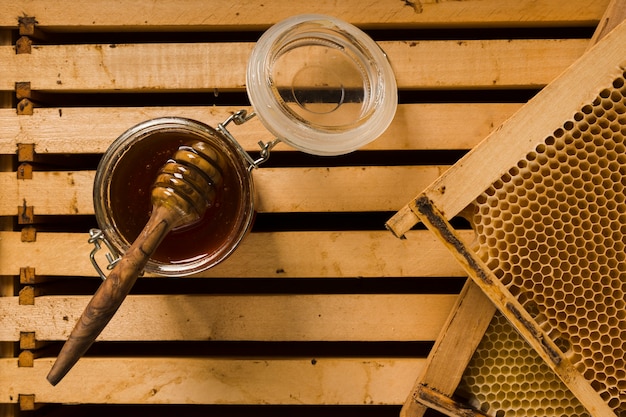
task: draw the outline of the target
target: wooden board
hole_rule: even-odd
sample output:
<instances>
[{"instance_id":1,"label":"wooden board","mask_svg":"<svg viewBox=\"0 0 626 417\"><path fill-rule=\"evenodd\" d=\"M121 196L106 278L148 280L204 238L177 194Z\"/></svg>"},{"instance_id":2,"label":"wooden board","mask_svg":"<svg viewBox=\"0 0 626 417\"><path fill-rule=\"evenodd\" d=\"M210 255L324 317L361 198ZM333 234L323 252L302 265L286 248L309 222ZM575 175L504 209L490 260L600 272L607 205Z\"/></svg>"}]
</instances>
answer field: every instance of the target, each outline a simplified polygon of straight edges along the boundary
<instances>
[{"instance_id":1,"label":"wooden board","mask_svg":"<svg viewBox=\"0 0 626 417\"><path fill-rule=\"evenodd\" d=\"M401 242L383 231L375 232L344 231L340 232L291 232L253 233L248 236L234 254L223 263L214 268L196 275L198 277L286 278L319 277L461 277L465 274L442 244L426 231L411 232L410 239ZM0 275L14 275L19 273L19 268L27 266L35 268L37 275L50 276L98 276L90 262L89 254L94 247L87 242L89 237L88 233L38 233L36 242L22 242L20 232L0 232ZM64 256L72 252L72 262L68 263ZM97 258L104 264L105 260L100 254ZM416 250L420 255L416 257Z\"/></svg>"},{"instance_id":2,"label":"wooden board","mask_svg":"<svg viewBox=\"0 0 626 417\"><path fill-rule=\"evenodd\" d=\"M12 46L0 46L0 60L4 63L0 70L0 90L13 90L16 82L29 81L33 90L66 92L89 91L113 92L122 90L139 92L148 89L154 92L167 90L180 91L191 90L208 92L241 90L245 88L245 70L254 43L201 43L197 44L166 44L54 45L34 46L31 54L16 54ZM399 88L465 88L483 86L494 88L518 88L522 86L540 87L548 83L584 52L587 41L579 39L537 40L421 41L381 42L380 46L387 53L395 74ZM230 71L219 71L226 66ZM551 56L546 63L545 56Z\"/></svg>"},{"instance_id":3,"label":"wooden board","mask_svg":"<svg viewBox=\"0 0 626 417\"><path fill-rule=\"evenodd\" d=\"M14 109L0 109L0 152L7 154L14 153L18 143L33 143L37 154L58 153L104 153L110 144L127 129L146 120L169 116L190 118L215 126L225 120L231 114L242 108L251 111L250 107L209 106L203 107L107 107L93 108L87 107L37 108L31 117L26 118L18 116ZM426 103L422 104L401 104L389 129L380 137L366 146L365 150L433 150L470 149L489 133L521 107L521 103ZM242 126L228 127L246 151L258 151L258 140L266 142L274 139L256 117ZM272 152L294 150L285 144L279 144ZM90 127L89 132L84 131L87 123Z\"/></svg>"},{"instance_id":4,"label":"wooden board","mask_svg":"<svg viewBox=\"0 0 626 417\"><path fill-rule=\"evenodd\" d=\"M130 296L97 341L204 341L209 340L248 341L403 341L434 340L458 295L418 294L353 294L331 295L160 295ZM90 296L42 296L31 306L18 305L18 297L0 297L0 341L18 341L22 330L29 329L40 340L65 340L89 300Z\"/></svg>"},{"instance_id":5,"label":"wooden board","mask_svg":"<svg viewBox=\"0 0 626 417\"><path fill-rule=\"evenodd\" d=\"M364 167L262 168L253 172L256 197L255 208L257 212L316 212L339 211L353 212L374 211L392 211L409 199L416 189L423 189L445 171L447 167L409 166L387 167L368 166ZM41 171L33 173L33 178L28 180L17 180L14 172L0 172L0 185L3 189L3 198L0 203L0 215L17 215L17 207L34 206L35 215L93 215L93 183L95 171ZM398 189L392 186L398 181L402 181L408 188Z\"/></svg>"},{"instance_id":6,"label":"wooden board","mask_svg":"<svg viewBox=\"0 0 626 417\"><path fill-rule=\"evenodd\" d=\"M35 401L44 403L139 404L300 404L376 405L397 404L410 386L412 380L423 364L423 359L339 358L258 358L254 359L236 358L177 358L157 357L153 358L87 358L79 363L71 374L55 388L46 381L45 376L52 364L51 359L36 359L33 368L17 368L13 359L0 359L0 375L13 383L0 385L0 401L7 403L17 402L19 393L35 393Z\"/></svg>"},{"instance_id":7,"label":"wooden board","mask_svg":"<svg viewBox=\"0 0 626 417\"><path fill-rule=\"evenodd\" d=\"M469 279L457 300L432 349L422 372L418 378L400 413L400 417L410 417L423 416L428 408L418 396L419 389L426 387L448 397L452 397L470 360L483 336L496 309L480 288Z\"/></svg>"},{"instance_id":8,"label":"wooden board","mask_svg":"<svg viewBox=\"0 0 626 417\"><path fill-rule=\"evenodd\" d=\"M52 5L44 0L30 1L25 4L17 0L11 0L4 3L4 13L0 14L0 26L14 27L18 16L36 16L42 28L53 31L66 30L206 30L255 29L266 28L279 20L301 13L315 13L330 14L355 24L368 27L425 27L436 26L451 27L483 25L496 26L521 26L594 24L600 19L608 1L575 0L560 4L547 0L540 1L524 0L508 4L505 8L499 0L482 1L446 2L423 0L414 2L346 1L339 4L329 0L318 1L314 4L297 4L284 0L268 0L261 4L251 1L238 2L227 7L219 1L187 1L181 4L152 4L148 7L144 4L128 0L121 2L109 0L96 3L85 0L76 2L71 12L57 4Z\"/></svg>"}]
</instances>

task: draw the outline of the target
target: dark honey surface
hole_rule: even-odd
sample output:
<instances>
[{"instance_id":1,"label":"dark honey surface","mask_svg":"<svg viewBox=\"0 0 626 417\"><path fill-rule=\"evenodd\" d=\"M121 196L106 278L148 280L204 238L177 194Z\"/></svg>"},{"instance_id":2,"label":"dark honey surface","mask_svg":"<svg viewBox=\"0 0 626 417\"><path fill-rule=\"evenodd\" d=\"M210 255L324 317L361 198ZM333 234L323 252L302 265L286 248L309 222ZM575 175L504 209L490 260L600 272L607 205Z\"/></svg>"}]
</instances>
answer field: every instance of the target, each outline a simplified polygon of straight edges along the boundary
<instances>
[{"instance_id":1,"label":"dark honey surface","mask_svg":"<svg viewBox=\"0 0 626 417\"><path fill-rule=\"evenodd\" d=\"M179 146L189 144L198 139L195 135L181 132L152 133L149 137L137 142L122 154L112 174L109 195L113 220L121 236L130 244L137 237L149 218L152 210L151 197L152 186L159 170L174 154ZM232 231L238 220L243 205L241 180L232 166L226 166L223 171L224 182L216 190L216 196L213 206L209 207L203 217L195 223L172 230L165 238L151 258L157 262L174 264L188 262L205 257L217 252L232 239L236 238L236 233Z\"/></svg>"}]
</instances>

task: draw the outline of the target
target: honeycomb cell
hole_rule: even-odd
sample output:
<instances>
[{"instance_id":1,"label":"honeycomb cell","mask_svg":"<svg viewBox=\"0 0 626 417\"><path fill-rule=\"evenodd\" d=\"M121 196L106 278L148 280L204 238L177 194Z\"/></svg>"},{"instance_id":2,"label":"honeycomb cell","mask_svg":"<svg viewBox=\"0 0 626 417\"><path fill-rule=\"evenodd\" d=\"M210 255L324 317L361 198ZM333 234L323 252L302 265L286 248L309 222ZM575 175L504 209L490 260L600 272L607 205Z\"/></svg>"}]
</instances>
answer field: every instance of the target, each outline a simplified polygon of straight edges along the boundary
<instances>
[{"instance_id":1,"label":"honeycomb cell","mask_svg":"<svg viewBox=\"0 0 626 417\"><path fill-rule=\"evenodd\" d=\"M626 373L624 357L626 342L626 272L622 272L626 258L626 79L622 73L590 103L584 105L505 174L475 200L472 224L479 236L476 250L490 268L557 344L562 351L567 352L574 365L618 416L626 416ZM464 375L459 390L467 396L469 402L493 416L588 416L578 401L508 324L501 314L496 314ZM483 368L477 358L500 358L493 367ZM490 385L485 377L478 383L478 375L497 375L496 382Z\"/></svg>"},{"instance_id":2,"label":"honeycomb cell","mask_svg":"<svg viewBox=\"0 0 626 417\"><path fill-rule=\"evenodd\" d=\"M502 314L496 313L484 337L465 371L457 393L476 408L491 416L519 417L536 416L553 416L560 415L588 417L586 410L535 352L518 334ZM490 357L499 358L491 367L485 367L480 358L486 354ZM568 349L573 345L571 341L561 338L559 342L562 349ZM497 382L489 383L488 377ZM559 414L553 414L558 409Z\"/></svg>"}]
</instances>

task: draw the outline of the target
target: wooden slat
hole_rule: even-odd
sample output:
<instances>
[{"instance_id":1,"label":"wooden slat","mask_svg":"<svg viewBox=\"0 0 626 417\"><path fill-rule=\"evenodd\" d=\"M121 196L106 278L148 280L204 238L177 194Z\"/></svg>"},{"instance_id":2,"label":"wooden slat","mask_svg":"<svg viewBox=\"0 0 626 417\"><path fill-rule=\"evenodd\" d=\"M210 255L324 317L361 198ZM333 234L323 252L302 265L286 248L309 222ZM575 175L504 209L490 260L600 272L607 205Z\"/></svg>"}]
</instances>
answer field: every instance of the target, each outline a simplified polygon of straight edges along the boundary
<instances>
[{"instance_id":1,"label":"wooden slat","mask_svg":"<svg viewBox=\"0 0 626 417\"><path fill-rule=\"evenodd\" d=\"M19 393L35 394L35 401L44 403L145 404L336 404L344 405L371 404L400 404L414 377L422 367L423 359L337 358L274 359L270 358L247 359L227 358L82 358L58 387L52 387L44 378L52 364L52 359L35 359L33 368L17 368L14 359L0 359L0 374L5 382L0 385L0 402L15 403Z\"/></svg>"},{"instance_id":2,"label":"wooden slat","mask_svg":"<svg viewBox=\"0 0 626 417\"><path fill-rule=\"evenodd\" d=\"M415 42L380 42L381 46L389 56L400 89L449 88L501 88L540 87L550 82L583 53L588 41L584 39L524 40L429 41Z\"/></svg>"},{"instance_id":3,"label":"wooden slat","mask_svg":"<svg viewBox=\"0 0 626 417\"><path fill-rule=\"evenodd\" d=\"M414 277L461 277L466 275L443 245L427 231L415 231L408 234L411 239L403 240L396 239L387 232L302 232L252 233L247 236L231 257L217 266L198 275L200 277ZM89 260L89 254L92 248L87 242L88 235L86 230L84 234L60 233L38 233L36 242L21 242L21 234L17 232L0 232L0 275L17 275L21 267L34 267L37 275L52 276L97 276ZM465 235L470 238L472 231Z\"/></svg>"},{"instance_id":4,"label":"wooden slat","mask_svg":"<svg viewBox=\"0 0 626 417\"><path fill-rule=\"evenodd\" d=\"M0 153L9 154L14 153L18 143L34 143L36 153L103 153L116 138L132 126L150 119L169 116L190 118L201 121L214 127L240 108L250 111L250 107L206 107L117 107L93 108L38 108L30 117L21 117L12 109L0 109ZM363 149L372 150L439 149L470 149L501 123L514 113L522 105L518 103L446 103L442 104L401 104L391 125L383 135ZM272 140L273 136L263 126L257 117L240 126L229 126L230 131L247 151L259 150L257 142L261 140L266 142ZM280 143L272 152L294 149Z\"/></svg>"},{"instance_id":5,"label":"wooden slat","mask_svg":"<svg viewBox=\"0 0 626 417\"><path fill-rule=\"evenodd\" d=\"M473 409L442 393L426 385L420 385L417 389L415 394L417 399L421 402L436 410L453 417L488 417L488 415Z\"/></svg>"},{"instance_id":6,"label":"wooden slat","mask_svg":"<svg viewBox=\"0 0 626 417\"><path fill-rule=\"evenodd\" d=\"M251 0L241 1L225 6L223 2L217 1L190 0L176 3L135 1L130 0L118 1L111 0L94 2L86 0L74 1L71 10L58 3L50 3L45 0L26 1L5 0L0 15L0 26L17 26L17 16L35 16L41 29L52 30L227 30L234 28L241 30L265 28L279 20L301 13L318 13L329 14L364 27L412 27L505 26L584 25L597 23L609 0L573 0L565 2L550 0L523 0L507 3L505 8L500 0L477 0L458 2L443 2L431 0L420 0L412 2L368 1L346 0L339 3L331 0L318 0L313 3L282 0L267 0L260 3Z\"/></svg>"},{"instance_id":7,"label":"wooden slat","mask_svg":"<svg viewBox=\"0 0 626 417\"><path fill-rule=\"evenodd\" d=\"M335 358L279 359L161 358L83 358L57 387L52 387L44 378L52 363L52 359L36 359L33 368L17 368L14 359L0 359L0 373L7 382L0 387L1 402L16 403L18 393L35 394L35 402L50 403L132 404L285 404L399 404L402 400L402 393L409 389L413 375L421 369L424 359L389 359L369 358L349 359Z\"/></svg>"},{"instance_id":8,"label":"wooden slat","mask_svg":"<svg viewBox=\"0 0 626 417\"><path fill-rule=\"evenodd\" d=\"M594 45L607 34L620 24L626 17L626 3L621 0L610 0L598 24L590 41L590 48Z\"/></svg>"},{"instance_id":9,"label":"wooden slat","mask_svg":"<svg viewBox=\"0 0 626 417\"><path fill-rule=\"evenodd\" d=\"M345 295L292 295L232 295L228 296L210 295L159 295L129 296L111 322L99 336L98 341L175 341L185 340L202 341L208 340L291 341L402 341L435 340L458 295L391 294ZM35 332L38 341L66 340L91 296L42 296L31 306L18 305L18 297L0 297L0 341L18 341L21 331Z\"/></svg>"},{"instance_id":10,"label":"wooden slat","mask_svg":"<svg viewBox=\"0 0 626 417\"><path fill-rule=\"evenodd\" d=\"M291 169L289 168L261 169L254 171L254 176L258 199L258 212L276 212L357 211L392 211L400 207L410 194L406 188L423 189L448 168L444 166L386 166L384 167L352 167ZM404 184L399 188L397 184Z\"/></svg>"},{"instance_id":11,"label":"wooden slat","mask_svg":"<svg viewBox=\"0 0 626 417\"><path fill-rule=\"evenodd\" d=\"M262 168L255 170L253 175L258 201L255 209L260 212L394 211L413 195L416 189L423 189L445 171L446 167L420 166L401 166L397 167L345 167L323 168ZM14 172L0 172L0 185L3 197L0 201L0 215L17 215L17 206L34 206L35 215L89 215L94 214L92 190L95 171L36 171L30 180L17 180ZM400 182L406 186L399 189L394 186Z\"/></svg>"},{"instance_id":12,"label":"wooden slat","mask_svg":"<svg viewBox=\"0 0 626 417\"><path fill-rule=\"evenodd\" d=\"M241 90L245 88L245 71L253 43L191 43L183 44L58 45L34 46L31 54L16 54L13 46L0 46L0 90L13 90L16 82L30 81L32 90L59 91L136 91L193 90L198 91ZM401 41L380 42L380 46L386 51L394 69L399 88L468 88L472 87L507 88L526 86L537 87L549 83L583 53L588 43L586 39L565 39L559 40L512 40L428 41L417 42Z\"/></svg>"},{"instance_id":13,"label":"wooden slat","mask_svg":"<svg viewBox=\"0 0 626 417\"><path fill-rule=\"evenodd\" d=\"M439 336L429 355L422 373L418 378L400 413L400 417L422 417L428 408L418 394L422 388L428 387L445 396L452 397L470 360L482 338L496 310L495 307L483 293L481 289L469 279L451 310L450 315L443 327Z\"/></svg>"},{"instance_id":14,"label":"wooden slat","mask_svg":"<svg viewBox=\"0 0 626 417\"><path fill-rule=\"evenodd\" d=\"M0 182L3 193L1 215L16 215L18 207L37 206L36 214L41 215L64 214L94 214L92 190L95 171L57 171L55 172L39 172L33 173L33 181L17 179L14 172L0 172Z\"/></svg>"}]
</instances>

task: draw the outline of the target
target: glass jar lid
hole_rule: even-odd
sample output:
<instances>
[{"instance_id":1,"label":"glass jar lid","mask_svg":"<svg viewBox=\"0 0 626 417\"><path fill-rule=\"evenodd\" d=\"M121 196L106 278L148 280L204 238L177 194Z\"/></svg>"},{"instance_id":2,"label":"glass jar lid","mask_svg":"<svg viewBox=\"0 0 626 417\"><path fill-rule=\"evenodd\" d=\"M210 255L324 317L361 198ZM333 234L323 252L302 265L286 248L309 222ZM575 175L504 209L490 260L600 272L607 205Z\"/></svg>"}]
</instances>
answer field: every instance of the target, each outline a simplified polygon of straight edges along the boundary
<instances>
[{"instance_id":1,"label":"glass jar lid","mask_svg":"<svg viewBox=\"0 0 626 417\"><path fill-rule=\"evenodd\" d=\"M287 19L273 26L262 35L251 54L247 71L247 91L252 106L265 127L279 139L300 150L314 155L339 155L353 151L372 141L385 131L393 119L397 105L397 86L391 66L384 52L369 36L354 26L335 18L322 15L299 15Z\"/></svg>"}]
</instances>

